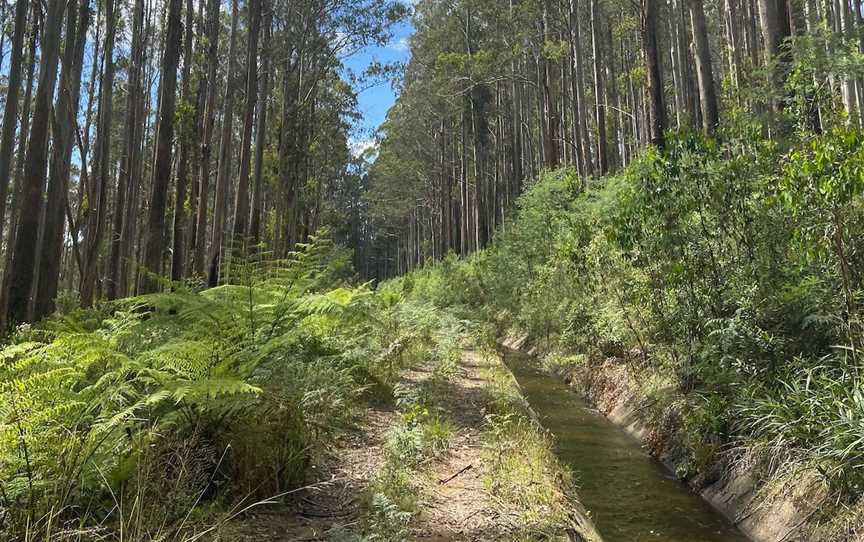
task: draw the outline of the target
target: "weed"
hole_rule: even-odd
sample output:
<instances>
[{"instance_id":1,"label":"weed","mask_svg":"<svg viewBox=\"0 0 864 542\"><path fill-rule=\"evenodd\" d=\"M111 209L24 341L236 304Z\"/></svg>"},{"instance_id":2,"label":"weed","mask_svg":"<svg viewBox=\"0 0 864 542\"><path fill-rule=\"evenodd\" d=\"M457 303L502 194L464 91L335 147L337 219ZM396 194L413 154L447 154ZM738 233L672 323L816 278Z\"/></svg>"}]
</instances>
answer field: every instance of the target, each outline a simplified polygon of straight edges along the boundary
<instances>
[{"instance_id":1,"label":"weed","mask_svg":"<svg viewBox=\"0 0 864 542\"><path fill-rule=\"evenodd\" d=\"M522 397L510 372L494 362L487 375L486 396L492 410L485 418L483 429L485 451L484 455L489 466L484 482L488 491L520 512L521 533L531 539L548 537L553 538L566 525L573 505L565 495L573 489L571 475L559 462L553 451L552 439L533 418L529 408Z\"/></svg>"}]
</instances>

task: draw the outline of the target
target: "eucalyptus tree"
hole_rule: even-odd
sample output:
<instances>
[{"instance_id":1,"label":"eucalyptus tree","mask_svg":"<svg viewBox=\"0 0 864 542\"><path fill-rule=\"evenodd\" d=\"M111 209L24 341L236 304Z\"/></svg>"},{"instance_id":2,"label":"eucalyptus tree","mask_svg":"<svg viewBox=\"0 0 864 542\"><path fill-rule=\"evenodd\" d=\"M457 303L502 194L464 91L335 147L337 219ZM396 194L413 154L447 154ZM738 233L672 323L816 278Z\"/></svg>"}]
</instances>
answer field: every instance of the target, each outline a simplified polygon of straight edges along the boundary
<instances>
[{"instance_id":1,"label":"eucalyptus tree","mask_svg":"<svg viewBox=\"0 0 864 542\"><path fill-rule=\"evenodd\" d=\"M38 233L47 173L50 120L58 68L62 26L64 19L64 1L50 0L46 7L44 32L40 46L40 61L38 86L36 92L22 179L21 207L14 242L11 265L4 272L9 275L9 287L5 310L8 326L27 321L38 247Z\"/></svg>"},{"instance_id":2,"label":"eucalyptus tree","mask_svg":"<svg viewBox=\"0 0 864 542\"><path fill-rule=\"evenodd\" d=\"M246 92L240 153L240 169L234 209L233 244L245 248L249 225L249 213L250 179L253 148L252 143L254 116L258 99L258 71L257 67L258 45L261 23L261 0L250 0L248 7L249 30L247 40L246 73Z\"/></svg>"},{"instance_id":3,"label":"eucalyptus tree","mask_svg":"<svg viewBox=\"0 0 864 542\"><path fill-rule=\"evenodd\" d=\"M201 82L202 92L206 95L203 118L200 131L200 154L197 167L198 177L197 196L197 213L195 226L192 238L194 245L194 267L197 274L203 276L206 270L208 207L210 180L210 166L212 151L212 139L217 106L216 101L218 90L216 78L217 74L220 26L219 22L220 4L218 0L208 0L207 7L206 35L207 45L207 70Z\"/></svg>"},{"instance_id":4,"label":"eucalyptus tree","mask_svg":"<svg viewBox=\"0 0 864 542\"><path fill-rule=\"evenodd\" d=\"M218 165L216 180L212 230L207 263L207 281L209 286L215 286L219 283L227 207L228 177L232 172L231 168L233 156L232 150L234 133L233 129L234 111L234 103L237 37L239 20L238 0L232 0L231 28L227 61L227 69L225 87L222 105L222 115Z\"/></svg>"},{"instance_id":5,"label":"eucalyptus tree","mask_svg":"<svg viewBox=\"0 0 864 542\"><path fill-rule=\"evenodd\" d=\"M24 50L24 40L27 33L27 15L30 2L26 0L16 0L15 9L13 35L11 42L11 56L9 64L9 75L5 98L2 131L0 135L0 240L2 240L3 228L5 221L7 197L10 182L16 130L18 122L19 96L22 84Z\"/></svg>"},{"instance_id":6,"label":"eucalyptus tree","mask_svg":"<svg viewBox=\"0 0 864 542\"><path fill-rule=\"evenodd\" d=\"M94 174L87 188L87 216L86 233L80 289L81 302L84 307L90 307L94 301L98 271L97 266L101 258L102 240L104 232L108 203L107 198L112 172L111 150L115 68L114 53L117 25L117 17L115 9L115 0L104 0L105 39L103 45L103 69L100 85L100 93L94 162Z\"/></svg>"},{"instance_id":7,"label":"eucalyptus tree","mask_svg":"<svg viewBox=\"0 0 864 542\"><path fill-rule=\"evenodd\" d=\"M115 206L109 243L108 270L106 280L106 297L112 300L127 294L129 259L131 251L135 204L134 197L137 191L137 174L141 160L139 149L143 136L141 112L144 99L143 79L144 75L145 41L144 31L145 5L144 0L134 0L130 7L132 24L130 50L126 75L126 98L120 166L118 174Z\"/></svg>"},{"instance_id":8,"label":"eucalyptus tree","mask_svg":"<svg viewBox=\"0 0 864 542\"><path fill-rule=\"evenodd\" d=\"M180 146L177 170L172 228L171 280L180 282L185 276L187 249L186 239L187 215L186 211L190 164L194 148L197 141L195 130L201 113L201 99L193 100L192 67L195 62L193 44L195 40L194 19L195 14L192 0L186 0L183 46L183 58L181 104L182 117L179 132Z\"/></svg>"},{"instance_id":9,"label":"eucalyptus tree","mask_svg":"<svg viewBox=\"0 0 864 542\"><path fill-rule=\"evenodd\" d=\"M41 248L38 269L34 282L35 294L31 317L37 319L53 312L60 276L66 224L66 205L70 183L70 173L75 128L78 114L81 81L90 15L90 0L70 1L67 6L66 29L60 84L52 126L54 136L40 240ZM76 260L81 256L76 251Z\"/></svg>"},{"instance_id":10,"label":"eucalyptus tree","mask_svg":"<svg viewBox=\"0 0 864 542\"><path fill-rule=\"evenodd\" d=\"M718 103L714 79L714 73L710 51L709 39L704 9L703 0L688 0L691 22L700 100L703 130L709 134L715 130L719 123Z\"/></svg>"},{"instance_id":11,"label":"eucalyptus tree","mask_svg":"<svg viewBox=\"0 0 864 542\"><path fill-rule=\"evenodd\" d=\"M265 32L262 47L261 83L256 110L255 161L253 178L250 229L250 243L251 247L257 247L261 239L261 224L263 208L263 198L264 154L267 143L267 122L268 100L270 96L271 74L271 53L270 49L272 33L272 10L268 4L265 10L263 27Z\"/></svg>"},{"instance_id":12,"label":"eucalyptus tree","mask_svg":"<svg viewBox=\"0 0 864 542\"><path fill-rule=\"evenodd\" d=\"M158 278L162 273L163 253L165 249L165 217L172 162L176 98L177 75L182 37L182 0L168 0L165 44L161 64L161 75L158 120L155 142L155 152L152 173L151 193L143 261L145 272L141 277L139 289L143 294L157 291L159 284Z\"/></svg>"}]
</instances>

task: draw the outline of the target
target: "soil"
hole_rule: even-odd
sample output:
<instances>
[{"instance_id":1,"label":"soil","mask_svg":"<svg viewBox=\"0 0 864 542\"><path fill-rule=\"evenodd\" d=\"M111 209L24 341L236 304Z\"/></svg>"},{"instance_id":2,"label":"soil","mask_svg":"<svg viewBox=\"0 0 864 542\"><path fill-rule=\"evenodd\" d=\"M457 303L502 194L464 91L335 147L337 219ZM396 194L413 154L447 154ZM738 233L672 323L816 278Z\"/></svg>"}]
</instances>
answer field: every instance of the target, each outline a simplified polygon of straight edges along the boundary
<instances>
[{"instance_id":1,"label":"soil","mask_svg":"<svg viewBox=\"0 0 864 542\"><path fill-rule=\"evenodd\" d=\"M420 464L414 471L411 482L419 493L418 511L409 524L410 540L421 542L442 541L485 542L513 540L519 527L519 513L491 495L484 483L486 469L481 431L485 416L484 369L498 361L485 359L476 352L466 350L456 375L450 379L441 396L453 429L449 450L438 457ZM249 514L241 521L236 521L222 531L220 539L235 541L308 541L329 540L338 532L360 532L363 495L370 482L386 461L384 446L387 431L397 423L398 412L382 408L369 408L359 420L355 429L336 441L317 467L318 482L292 496L292 502L276 510L267 509ZM408 383L421 384L432 376L431 370L420 368L403 372L402 379Z\"/></svg>"},{"instance_id":2,"label":"soil","mask_svg":"<svg viewBox=\"0 0 864 542\"><path fill-rule=\"evenodd\" d=\"M353 429L338 439L325 453L315 469L319 473L316 481L294 495L289 503L275 510L271 507L247 514L243 520L233 522L221 533L220 540L231 541L318 541L329 540L332 535L342 530L351 530L359 523L362 513L361 500L370 481L383 464L385 456L383 450L386 432L394 424L397 412L380 407L371 407L362 415Z\"/></svg>"},{"instance_id":3,"label":"soil","mask_svg":"<svg viewBox=\"0 0 864 542\"><path fill-rule=\"evenodd\" d=\"M414 480L421 488L420 512L411 522L411 532L414 539L420 541L490 541L510 539L517 516L515 512L508 514L505 507L496 502L484 486L485 469L481 429L485 413L482 370L490 365L476 352L466 351L456 376L451 379L447 388L445 407L454 426L454 433L448 453L426 467ZM431 375L423 371L408 371L406 380L420 382Z\"/></svg>"}]
</instances>

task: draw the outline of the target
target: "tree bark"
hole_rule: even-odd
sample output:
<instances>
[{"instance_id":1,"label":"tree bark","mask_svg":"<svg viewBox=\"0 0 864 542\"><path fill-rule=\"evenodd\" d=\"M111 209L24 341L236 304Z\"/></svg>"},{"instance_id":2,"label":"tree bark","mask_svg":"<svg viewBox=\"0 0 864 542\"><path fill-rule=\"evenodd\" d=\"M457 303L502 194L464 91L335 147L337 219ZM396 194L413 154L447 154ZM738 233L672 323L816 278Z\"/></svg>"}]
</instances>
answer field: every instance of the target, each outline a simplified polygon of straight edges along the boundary
<instances>
[{"instance_id":1,"label":"tree bark","mask_svg":"<svg viewBox=\"0 0 864 542\"><path fill-rule=\"evenodd\" d=\"M48 136L53 97L56 84L64 4L63 0L49 0L45 21L44 35L41 44L41 56L38 85L35 97L34 109L23 177L21 210L15 238L13 258L9 270L9 291L6 309L7 325L14 326L26 321L32 286L36 255L38 251L38 233L47 165Z\"/></svg>"},{"instance_id":2,"label":"tree bark","mask_svg":"<svg viewBox=\"0 0 864 542\"><path fill-rule=\"evenodd\" d=\"M118 178L117 195L109 245L108 277L106 287L106 297L110 300L125 296L127 292L125 286L126 265L121 261L124 254L128 253L127 246L133 241L129 235L130 223L133 219L129 210L131 204L133 181L133 175L137 168L136 164L140 158L138 151L138 143L140 131L139 104L143 99L141 85L141 79L144 50L143 28L144 12L144 0L134 0L132 20L133 19L130 62L127 74L127 90L123 153Z\"/></svg>"},{"instance_id":3,"label":"tree bark","mask_svg":"<svg viewBox=\"0 0 864 542\"><path fill-rule=\"evenodd\" d=\"M159 117L156 136L156 149L152 175L152 182L150 204L148 215L146 245L143 260L145 272L140 279L140 293L153 293L159 289L159 277L162 271L162 263L165 246L165 225L166 203L171 171L172 149L176 100L177 72L179 62L182 34L182 23L181 18L182 0L169 0L168 6L166 38L161 71L162 77L159 101Z\"/></svg>"},{"instance_id":4,"label":"tree bark","mask_svg":"<svg viewBox=\"0 0 864 542\"><path fill-rule=\"evenodd\" d=\"M84 260L84 269L82 273L80 293L82 307L89 307L93 305L97 278L97 269L107 210L107 190L111 176L111 150L113 107L114 61L113 54L117 23L115 15L114 0L105 0L105 18L106 32L104 46L104 69L100 86L100 101L97 128L97 142L95 158L95 174L88 193L88 221Z\"/></svg>"},{"instance_id":5,"label":"tree bark","mask_svg":"<svg viewBox=\"0 0 864 542\"><path fill-rule=\"evenodd\" d=\"M698 82L703 131L707 134L711 134L719 124L718 104L713 75L713 70L710 53L707 28L704 11L703 0L688 0L690 12Z\"/></svg>"},{"instance_id":6,"label":"tree bark","mask_svg":"<svg viewBox=\"0 0 864 542\"><path fill-rule=\"evenodd\" d=\"M10 292L12 275L11 270L20 209L20 201L23 196L24 176L24 165L26 161L27 145L29 138L29 131L31 124L25 120L21 124L16 153L14 183L12 194L7 239L7 249L4 256L4 271L0 293L0 330L7 330L7 313L6 309ZM28 51L27 73L21 115L21 119L29 119L32 101L37 52L37 44L40 33L39 28L40 17L31 9L30 37Z\"/></svg>"},{"instance_id":7,"label":"tree bark","mask_svg":"<svg viewBox=\"0 0 864 542\"><path fill-rule=\"evenodd\" d=\"M19 96L22 84L22 64L24 52L24 39L26 32L28 7L30 3L28 0L17 0L15 7L15 18L13 35L11 45L11 53L9 77L4 108L2 135L0 142L0 241L2 239L5 220L7 196L11 175L12 158L15 144L15 134L18 121ZM22 124L28 120L23 118Z\"/></svg>"},{"instance_id":8,"label":"tree bark","mask_svg":"<svg viewBox=\"0 0 864 542\"><path fill-rule=\"evenodd\" d=\"M789 26L786 8L785 0L758 0L759 16L763 37L765 64L771 67L771 86L779 93L785 81L787 69L786 65L788 60L787 55L782 54L781 47L783 40L789 36ZM772 105L775 110L782 110L782 100L774 98Z\"/></svg>"},{"instance_id":9,"label":"tree bark","mask_svg":"<svg viewBox=\"0 0 864 542\"><path fill-rule=\"evenodd\" d=\"M251 156L253 151L252 138L255 108L258 101L258 77L257 70L258 40L261 23L261 0L249 0L248 11L249 24L248 38L245 111L240 153L240 160L239 181L236 194L234 214L233 237L234 247L242 257L246 252L248 229Z\"/></svg>"},{"instance_id":10,"label":"tree bark","mask_svg":"<svg viewBox=\"0 0 864 542\"><path fill-rule=\"evenodd\" d=\"M597 133L597 166L599 175L605 175L608 171L608 143L606 137L606 128L605 119L606 111L605 104L601 103L604 95L602 76L602 60L600 46L601 39L598 16L599 7L598 0L590 0L590 14L592 38L593 67L595 103L595 114Z\"/></svg>"},{"instance_id":11,"label":"tree bark","mask_svg":"<svg viewBox=\"0 0 864 542\"><path fill-rule=\"evenodd\" d=\"M579 171L582 175L588 175L591 169L590 144L586 128L585 119L587 118L584 91L584 83L583 54L581 44L581 38L578 0L570 0L569 27L570 31L571 53L574 77L571 82L573 98L575 103L574 120L574 139Z\"/></svg>"},{"instance_id":12,"label":"tree bark","mask_svg":"<svg viewBox=\"0 0 864 542\"><path fill-rule=\"evenodd\" d=\"M184 117L180 135L180 154L178 162L173 219L172 254L171 281L181 281L185 275L185 257L186 245L185 241L186 221L186 203L191 150L194 146L194 125L198 119ZM194 10L192 0L186 0L185 26L181 102L187 111L192 109L191 65L194 61L193 48L194 30L193 26Z\"/></svg>"},{"instance_id":13,"label":"tree bark","mask_svg":"<svg viewBox=\"0 0 864 542\"><path fill-rule=\"evenodd\" d=\"M264 40L262 45L261 88L258 98L257 111L257 119L255 149L255 162L253 178L253 190L250 233L252 247L257 247L261 241L261 227L263 199L263 170L264 152L266 145L267 121L267 105L270 89L270 57L271 53L270 48L272 25L272 6L261 6L265 9L264 24Z\"/></svg>"},{"instance_id":14,"label":"tree bark","mask_svg":"<svg viewBox=\"0 0 864 542\"><path fill-rule=\"evenodd\" d=\"M205 276L206 270L206 238L208 217L210 164L212 152L212 135L215 119L217 86L216 81L218 62L218 48L220 4L218 0L208 0L207 27L208 53L208 67L207 78L201 83L207 85L207 94L205 114L202 126L200 163L199 168L200 173L198 186L195 249L194 256L195 272L201 276Z\"/></svg>"},{"instance_id":15,"label":"tree bark","mask_svg":"<svg viewBox=\"0 0 864 542\"><path fill-rule=\"evenodd\" d=\"M647 88L649 96L650 134L651 143L660 150L665 144L666 117L660 59L657 42L657 0L642 0L642 40L646 63L647 79Z\"/></svg>"},{"instance_id":16,"label":"tree bark","mask_svg":"<svg viewBox=\"0 0 864 542\"><path fill-rule=\"evenodd\" d=\"M238 20L239 16L238 4L237 0L232 0L232 15L231 32L229 44L228 66L222 112L223 112L219 159L214 206L213 225L208 261L208 283L209 287L215 287L219 282L227 203L228 178L231 173L234 110L233 112L235 64Z\"/></svg>"},{"instance_id":17,"label":"tree bark","mask_svg":"<svg viewBox=\"0 0 864 542\"><path fill-rule=\"evenodd\" d=\"M72 149L80 96L80 86L89 19L89 0L84 0L79 7L76 1L69 2L67 9L67 28L58 96L53 125L54 138L43 222L42 248L32 316L35 321L54 311L59 282L66 218L66 203L68 195Z\"/></svg>"}]
</instances>

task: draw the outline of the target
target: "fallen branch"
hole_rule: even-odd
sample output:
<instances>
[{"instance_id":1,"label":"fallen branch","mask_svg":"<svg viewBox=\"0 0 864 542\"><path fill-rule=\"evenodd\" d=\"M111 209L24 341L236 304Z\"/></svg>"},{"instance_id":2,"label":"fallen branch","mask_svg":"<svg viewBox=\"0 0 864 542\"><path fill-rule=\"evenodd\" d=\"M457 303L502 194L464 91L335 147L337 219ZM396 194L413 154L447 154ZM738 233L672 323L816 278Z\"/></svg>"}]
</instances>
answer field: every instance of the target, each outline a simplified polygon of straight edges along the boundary
<instances>
[{"instance_id":1,"label":"fallen branch","mask_svg":"<svg viewBox=\"0 0 864 542\"><path fill-rule=\"evenodd\" d=\"M464 467L454 474L448 478L439 480L439 484L442 485L446 484L462 474L473 468L473 464L469 464Z\"/></svg>"},{"instance_id":2,"label":"fallen branch","mask_svg":"<svg viewBox=\"0 0 864 542\"><path fill-rule=\"evenodd\" d=\"M326 519L333 518L337 518L349 516L354 512L352 511L329 512L325 512L297 511L298 515L305 517L312 518L322 518Z\"/></svg>"}]
</instances>

